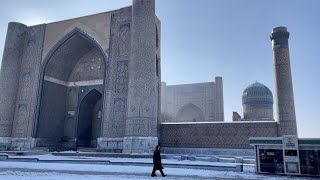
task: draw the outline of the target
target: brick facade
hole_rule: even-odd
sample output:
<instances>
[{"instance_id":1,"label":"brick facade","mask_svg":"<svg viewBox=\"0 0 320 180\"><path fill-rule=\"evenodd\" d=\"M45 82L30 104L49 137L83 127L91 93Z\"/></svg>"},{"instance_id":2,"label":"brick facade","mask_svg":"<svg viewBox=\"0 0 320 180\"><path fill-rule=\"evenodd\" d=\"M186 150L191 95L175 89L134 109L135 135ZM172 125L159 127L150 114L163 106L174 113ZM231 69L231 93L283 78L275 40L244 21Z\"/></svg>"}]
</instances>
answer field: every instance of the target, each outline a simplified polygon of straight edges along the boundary
<instances>
[{"instance_id":1,"label":"brick facade","mask_svg":"<svg viewBox=\"0 0 320 180\"><path fill-rule=\"evenodd\" d=\"M205 122L203 123L162 123L161 126L160 142L161 146L167 147L178 148L224 148L247 149L251 148L249 145L249 137L277 137L277 122L234 122L230 123L224 122Z\"/></svg>"}]
</instances>

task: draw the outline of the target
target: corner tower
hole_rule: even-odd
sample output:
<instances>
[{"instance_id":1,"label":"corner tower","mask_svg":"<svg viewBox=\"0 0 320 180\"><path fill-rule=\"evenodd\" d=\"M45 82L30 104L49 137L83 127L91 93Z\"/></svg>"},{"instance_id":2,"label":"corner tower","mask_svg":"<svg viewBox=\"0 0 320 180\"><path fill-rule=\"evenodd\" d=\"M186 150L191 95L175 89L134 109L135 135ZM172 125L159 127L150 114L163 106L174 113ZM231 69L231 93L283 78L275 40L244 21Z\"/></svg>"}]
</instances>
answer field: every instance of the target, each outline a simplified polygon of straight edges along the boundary
<instances>
[{"instance_id":1,"label":"corner tower","mask_svg":"<svg viewBox=\"0 0 320 180\"><path fill-rule=\"evenodd\" d=\"M132 11L131 47L131 50L129 66L128 100L127 104L128 108L125 134L123 152L126 153L138 153L151 152L158 143L157 132L158 98L156 71L156 40L155 7L155 0L133 0Z\"/></svg>"},{"instance_id":2,"label":"corner tower","mask_svg":"<svg viewBox=\"0 0 320 180\"><path fill-rule=\"evenodd\" d=\"M21 64L23 54L25 38L27 27L26 25L14 22L10 22L8 25L8 30L7 32L5 45L3 55L0 78L0 121L0 144L10 140L7 138L11 137L15 110L17 93L19 88L19 83Z\"/></svg>"},{"instance_id":3,"label":"corner tower","mask_svg":"<svg viewBox=\"0 0 320 180\"><path fill-rule=\"evenodd\" d=\"M292 80L291 73L290 61L289 52L288 42L289 34L286 27L275 27L270 36L272 42L273 56L273 60L275 72L275 95L277 102L277 120L279 124L278 129L278 136L287 135L297 135L297 128L296 121L294 100Z\"/></svg>"}]
</instances>

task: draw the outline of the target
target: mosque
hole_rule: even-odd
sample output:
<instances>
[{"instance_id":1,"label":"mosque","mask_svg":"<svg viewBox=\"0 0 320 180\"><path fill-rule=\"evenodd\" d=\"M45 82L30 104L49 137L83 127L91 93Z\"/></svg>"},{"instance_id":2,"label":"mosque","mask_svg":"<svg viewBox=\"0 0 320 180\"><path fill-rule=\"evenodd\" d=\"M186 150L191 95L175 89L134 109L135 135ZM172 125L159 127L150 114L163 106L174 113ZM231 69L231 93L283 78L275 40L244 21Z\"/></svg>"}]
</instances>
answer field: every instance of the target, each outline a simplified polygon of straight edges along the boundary
<instances>
[{"instance_id":1,"label":"mosque","mask_svg":"<svg viewBox=\"0 0 320 180\"><path fill-rule=\"evenodd\" d=\"M160 55L160 39L161 28L159 19L155 16L155 0L133 0L132 6L126 7L117 10L52 23L29 26L16 22L9 22L7 32L0 77L0 149L25 150L40 147L72 149L83 147L94 148L112 152L137 153L152 152L154 147L158 144L157 129L157 124L160 111L160 86L161 82Z\"/></svg>"},{"instance_id":2,"label":"mosque","mask_svg":"<svg viewBox=\"0 0 320 180\"><path fill-rule=\"evenodd\" d=\"M224 122L223 88L222 77L216 77L214 82L195 83L193 84L171 85L167 86L165 82L162 82L161 87L161 112L163 115L161 122ZM233 112L232 121L276 121L273 117L273 95L269 88L258 82L256 82L248 86L243 92L242 100L243 110L243 119L237 112Z\"/></svg>"},{"instance_id":3,"label":"mosque","mask_svg":"<svg viewBox=\"0 0 320 180\"><path fill-rule=\"evenodd\" d=\"M280 137L284 135L293 135L297 136L297 130L291 73L289 50L288 42L289 34L286 27L275 27L270 36L272 42L273 56L273 60L275 75L274 79L276 84L275 95L277 112L276 121L273 116L273 96L270 90L262 84L257 82L247 87L244 91L242 96L243 110L243 118L237 112L233 112L233 122L214 121L208 122L180 122L176 114L172 113L171 116L177 118L176 122L167 122L161 123L160 140L161 144L166 147L166 152L171 153L196 152L202 154L208 152L212 149L220 148L221 149L251 149L249 142L249 138L256 137ZM173 101L177 97L169 98ZM223 101L223 97L219 97ZM190 102L184 102L188 104Z\"/></svg>"},{"instance_id":4,"label":"mosque","mask_svg":"<svg viewBox=\"0 0 320 180\"><path fill-rule=\"evenodd\" d=\"M222 77L216 77L214 82L172 86L161 85L161 24L155 13L155 0L134 0L131 6L112 11L52 23L29 26L15 22L9 22L2 62L0 80L0 150L28 150L39 147L72 149L82 147L94 148L100 151L130 153L150 153L159 142L164 148L188 148L192 149L207 148L250 149L249 137L275 137L285 135L297 135L296 123L288 43L289 33L285 27L274 28L271 35L276 85L275 95L278 118L274 121L272 108L273 98L269 89L260 83L254 83L243 92L243 118L237 113L233 114L233 122L224 122ZM160 122L161 109L173 118L169 121Z\"/></svg>"}]
</instances>

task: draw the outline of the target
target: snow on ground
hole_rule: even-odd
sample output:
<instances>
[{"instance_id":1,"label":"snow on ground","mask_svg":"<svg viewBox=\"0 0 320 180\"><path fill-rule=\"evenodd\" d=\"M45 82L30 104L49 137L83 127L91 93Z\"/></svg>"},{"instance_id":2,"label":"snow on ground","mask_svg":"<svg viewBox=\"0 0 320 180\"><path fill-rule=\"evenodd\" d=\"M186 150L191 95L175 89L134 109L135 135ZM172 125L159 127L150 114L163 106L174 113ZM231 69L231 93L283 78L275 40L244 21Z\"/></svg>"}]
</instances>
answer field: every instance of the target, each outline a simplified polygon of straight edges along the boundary
<instances>
[{"instance_id":1,"label":"snow on ground","mask_svg":"<svg viewBox=\"0 0 320 180\"><path fill-rule=\"evenodd\" d=\"M150 175L153 167L143 166L110 165L88 164L77 164L55 163L20 162L0 161L0 179L16 180L20 179L29 180L61 180L67 180L76 179L81 180L88 179L92 180L107 179L131 179L129 180L151 179ZM251 179L280 180L299 179L297 178L282 176L272 176L262 175L246 172L239 173L239 172L204 170L195 169L173 168L165 168L164 171L168 176L164 179L182 179L186 180L197 179ZM303 179L311 179L309 178L300 178ZM154 179L160 178L158 177Z\"/></svg>"},{"instance_id":2,"label":"snow on ground","mask_svg":"<svg viewBox=\"0 0 320 180\"><path fill-rule=\"evenodd\" d=\"M55 173L49 173L43 172L45 173L27 172L23 172L7 171L5 172L0 172L0 178L4 178L10 180L61 180L104 180L108 179L113 180L124 180L128 179L132 180L136 180L151 179L148 177L149 178L144 178L139 176L121 175L83 175L75 174Z\"/></svg>"},{"instance_id":3,"label":"snow on ground","mask_svg":"<svg viewBox=\"0 0 320 180\"><path fill-rule=\"evenodd\" d=\"M150 174L152 170L152 166L107 165L97 164L79 164L57 163L22 162L0 161L0 180L3 179L15 180L19 179L34 180L62 180L79 179L77 180L88 179L92 180L101 179L131 179L129 180L151 179ZM169 175L164 179L181 179L185 180L202 179L265 179L278 180L301 179L311 179L309 178L302 178L282 176L264 175L255 174L253 165L247 165L243 167L245 172L217 171L196 169L174 168L169 168L165 167L164 172ZM10 155L9 158L37 158L40 160L75 160L80 161L84 160L97 161L125 162L138 163L152 163L152 158L120 158L98 157L70 156L55 156L51 154L45 154L43 155L34 155L22 156ZM163 159L163 164L175 164L206 165L235 166L235 163L210 162L200 161L192 161L186 160L182 161L174 159Z\"/></svg>"},{"instance_id":4,"label":"snow on ground","mask_svg":"<svg viewBox=\"0 0 320 180\"><path fill-rule=\"evenodd\" d=\"M5 178L9 180L22 180L20 179L27 180L78 180L128 180L126 179L135 180L142 180L157 179L161 179L163 178L161 177L157 177L153 178L149 176L145 176L127 175L85 175L71 174L51 173L36 173L30 172L32 173L26 172L28 173L22 172L16 172L10 171L12 172L4 172L7 174L3 176L2 175L1 171L0 174L0 178ZM196 178L190 177L166 177L162 179L164 179L169 180L169 179L180 180L178 179L185 180L193 180ZM209 179L213 180L213 177Z\"/></svg>"},{"instance_id":5,"label":"snow on ground","mask_svg":"<svg viewBox=\"0 0 320 180\"><path fill-rule=\"evenodd\" d=\"M95 157L75 156L55 156L51 154L46 154L42 155L34 155L20 156L16 156L10 155L9 158L37 158L40 160L80 160L78 161L84 160L101 161L122 162L129 162L136 163L134 162L141 163L151 163L154 161L150 158L119 158L99 157ZM207 165L226 166L224 167L230 166L234 166L238 163L234 163L214 162L198 161L182 160L184 161L173 159L162 159L163 164L178 164L185 165L183 164L194 165Z\"/></svg>"}]
</instances>

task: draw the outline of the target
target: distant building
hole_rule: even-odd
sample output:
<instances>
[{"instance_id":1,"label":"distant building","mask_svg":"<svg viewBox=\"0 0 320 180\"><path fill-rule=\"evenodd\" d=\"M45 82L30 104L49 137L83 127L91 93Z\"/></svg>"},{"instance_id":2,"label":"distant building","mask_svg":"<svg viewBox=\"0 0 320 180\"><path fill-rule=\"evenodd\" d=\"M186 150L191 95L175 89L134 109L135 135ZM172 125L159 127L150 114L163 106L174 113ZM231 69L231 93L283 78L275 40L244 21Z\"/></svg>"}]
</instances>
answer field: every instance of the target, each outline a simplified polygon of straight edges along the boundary
<instances>
[{"instance_id":1,"label":"distant building","mask_svg":"<svg viewBox=\"0 0 320 180\"><path fill-rule=\"evenodd\" d=\"M273 97L272 93L269 88L264 85L260 83L256 82L257 83L252 84L245 89L242 96L243 112L243 119L237 112L233 112L233 121L274 121L273 114Z\"/></svg>"},{"instance_id":2,"label":"distant building","mask_svg":"<svg viewBox=\"0 0 320 180\"><path fill-rule=\"evenodd\" d=\"M161 102L162 122L205 122L224 121L223 94L223 88L222 77L215 77L215 82L197 83L193 84L173 85L167 86L165 82L161 82Z\"/></svg>"}]
</instances>

